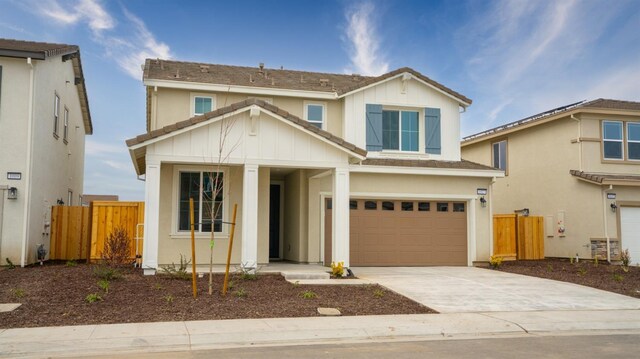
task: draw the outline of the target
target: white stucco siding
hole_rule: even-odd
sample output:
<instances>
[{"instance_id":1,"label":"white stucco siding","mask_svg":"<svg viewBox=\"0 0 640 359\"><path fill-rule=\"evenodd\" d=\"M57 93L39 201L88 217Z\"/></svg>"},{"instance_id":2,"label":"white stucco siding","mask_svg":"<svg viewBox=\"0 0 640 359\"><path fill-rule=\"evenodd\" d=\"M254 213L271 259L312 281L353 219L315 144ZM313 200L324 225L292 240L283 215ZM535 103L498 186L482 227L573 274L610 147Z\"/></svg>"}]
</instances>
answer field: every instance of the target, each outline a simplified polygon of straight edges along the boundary
<instances>
[{"instance_id":1,"label":"white stucco siding","mask_svg":"<svg viewBox=\"0 0 640 359\"><path fill-rule=\"evenodd\" d=\"M359 147L366 148L366 119L365 112L366 104L378 104L391 107L404 107L420 110L420 152L424 152L424 108L439 108L441 112L441 133L442 155L429 155L429 158L455 161L460 160L460 148L459 144L460 128L460 122L459 103L450 97L414 79L408 80L405 94L402 90L402 78L396 78L344 97L344 139Z\"/></svg>"},{"instance_id":2,"label":"white stucco siding","mask_svg":"<svg viewBox=\"0 0 640 359\"><path fill-rule=\"evenodd\" d=\"M226 118L195 128L190 129L162 140L148 147L147 153L163 161L200 163L213 162L217 161L219 149L221 128L227 124L232 123L225 140L225 146L222 152L227 159L227 163L236 164L249 163L304 167L331 167L347 161L347 154L343 151L286 121L278 119L263 111L255 121L255 131L252 132L252 121L247 110Z\"/></svg>"}]
</instances>

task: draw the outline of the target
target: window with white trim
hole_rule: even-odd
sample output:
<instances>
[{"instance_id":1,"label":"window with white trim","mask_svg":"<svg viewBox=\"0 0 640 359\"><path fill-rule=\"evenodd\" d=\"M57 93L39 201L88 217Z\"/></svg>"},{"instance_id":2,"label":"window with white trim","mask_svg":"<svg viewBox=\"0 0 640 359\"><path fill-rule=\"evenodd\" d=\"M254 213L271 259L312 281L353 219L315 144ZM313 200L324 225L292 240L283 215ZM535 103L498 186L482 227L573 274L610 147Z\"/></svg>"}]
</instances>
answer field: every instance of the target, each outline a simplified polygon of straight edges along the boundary
<instances>
[{"instance_id":1,"label":"window with white trim","mask_svg":"<svg viewBox=\"0 0 640 359\"><path fill-rule=\"evenodd\" d=\"M64 111L63 126L63 140L65 144L68 142L68 137L69 117L69 110L65 107Z\"/></svg>"},{"instance_id":2,"label":"window with white trim","mask_svg":"<svg viewBox=\"0 0 640 359\"><path fill-rule=\"evenodd\" d=\"M640 122L627 122L627 152L629 160L640 160Z\"/></svg>"},{"instance_id":3,"label":"window with white trim","mask_svg":"<svg viewBox=\"0 0 640 359\"><path fill-rule=\"evenodd\" d=\"M178 216L178 231L190 231L190 198L194 199L194 208L195 232L211 232L212 227L211 223L214 222L214 232L222 232L223 208L223 172L179 171Z\"/></svg>"},{"instance_id":4,"label":"window with white trim","mask_svg":"<svg viewBox=\"0 0 640 359\"><path fill-rule=\"evenodd\" d=\"M192 95L192 115L201 115L208 112L212 111L214 108L214 99L212 96Z\"/></svg>"},{"instance_id":5,"label":"window with white trim","mask_svg":"<svg viewBox=\"0 0 640 359\"><path fill-rule=\"evenodd\" d=\"M604 159L615 160L620 160L624 159L623 146L623 123L620 121L603 121L602 124L603 146L603 155Z\"/></svg>"},{"instance_id":6,"label":"window with white trim","mask_svg":"<svg viewBox=\"0 0 640 359\"><path fill-rule=\"evenodd\" d=\"M326 105L322 103L305 103L304 114L304 119L313 125L321 129L325 128L326 109Z\"/></svg>"},{"instance_id":7,"label":"window with white trim","mask_svg":"<svg viewBox=\"0 0 640 359\"><path fill-rule=\"evenodd\" d=\"M492 143L492 167L502 170L506 172L507 168L507 140L503 140L498 142Z\"/></svg>"},{"instance_id":8,"label":"window with white trim","mask_svg":"<svg viewBox=\"0 0 640 359\"><path fill-rule=\"evenodd\" d=\"M382 134L383 150L395 150L415 152L419 151L419 120L420 116L418 111L395 110L382 110Z\"/></svg>"},{"instance_id":9,"label":"window with white trim","mask_svg":"<svg viewBox=\"0 0 640 359\"><path fill-rule=\"evenodd\" d=\"M59 97L57 93L55 93L54 96L54 124L53 133L56 138L58 138L59 118L60 97Z\"/></svg>"}]
</instances>

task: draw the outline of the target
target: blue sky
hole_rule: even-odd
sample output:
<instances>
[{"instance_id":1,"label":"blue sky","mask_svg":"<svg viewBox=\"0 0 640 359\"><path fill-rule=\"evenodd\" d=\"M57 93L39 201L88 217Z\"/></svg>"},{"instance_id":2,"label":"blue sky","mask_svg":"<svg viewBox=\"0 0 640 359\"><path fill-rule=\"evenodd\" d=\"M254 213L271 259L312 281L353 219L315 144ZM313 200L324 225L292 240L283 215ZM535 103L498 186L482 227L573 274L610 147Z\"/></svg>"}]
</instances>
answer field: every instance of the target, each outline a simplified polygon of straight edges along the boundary
<instances>
[{"instance_id":1,"label":"blue sky","mask_svg":"<svg viewBox=\"0 0 640 359\"><path fill-rule=\"evenodd\" d=\"M80 45L95 133L88 137L85 177L85 193L119 194L122 199L143 200L145 187L136 177L123 140L145 132L145 105L140 66L146 57L254 66L262 61L268 66L303 70L376 75L404 66L409 66L474 100L474 104L462 116L462 136L467 135L549 109L577 101L602 97L640 101L640 1L550 1L276 1L172 1L144 0L128 1L72 0L0 0L0 37Z\"/></svg>"}]
</instances>

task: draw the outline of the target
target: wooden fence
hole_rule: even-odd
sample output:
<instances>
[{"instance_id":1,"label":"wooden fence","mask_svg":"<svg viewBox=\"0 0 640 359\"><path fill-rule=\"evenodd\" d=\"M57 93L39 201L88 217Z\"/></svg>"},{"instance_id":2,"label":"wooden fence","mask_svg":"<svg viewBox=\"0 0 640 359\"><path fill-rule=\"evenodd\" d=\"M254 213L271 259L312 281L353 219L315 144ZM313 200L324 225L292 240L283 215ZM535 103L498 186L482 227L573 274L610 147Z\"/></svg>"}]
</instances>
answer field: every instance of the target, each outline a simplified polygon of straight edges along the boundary
<instances>
[{"instance_id":1,"label":"wooden fence","mask_svg":"<svg viewBox=\"0 0 640 359\"><path fill-rule=\"evenodd\" d=\"M83 260L88 258L89 252L89 240L91 231L90 212L90 207L74 206L53 206L51 216L50 259L55 260Z\"/></svg>"},{"instance_id":2,"label":"wooden fence","mask_svg":"<svg viewBox=\"0 0 640 359\"><path fill-rule=\"evenodd\" d=\"M518 216L513 213L508 215L494 215L493 219L494 231L494 255L503 257L506 260L522 259L526 260L531 259L544 259L544 218L539 216Z\"/></svg>"},{"instance_id":3,"label":"wooden fence","mask_svg":"<svg viewBox=\"0 0 640 359\"><path fill-rule=\"evenodd\" d=\"M95 201L92 204L92 220L91 235L90 258L92 261L101 259L107 237L112 233L115 228L120 227L124 228L127 233L128 237L132 239L130 247L131 259L135 258L136 252L136 245L140 246L137 253L142 254L142 240L136 241L137 237L142 236L142 227L137 225L144 223L144 202Z\"/></svg>"},{"instance_id":4,"label":"wooden fence","mask_svg":"<svg viewBox=\"0 0 640 359\"><path fill-rule=\"evenodd\" d=\"M93 201L90 207L72 206L52 206L51 225L50 259L55 260L100 260L104 249L105 241L114 228L123 227L131 240L131 259L136 256L136 245L138 245L138 253L142 254L142 241L135 238L142 237L144 217L144 202Z\"/></svg>"}]
</instances>

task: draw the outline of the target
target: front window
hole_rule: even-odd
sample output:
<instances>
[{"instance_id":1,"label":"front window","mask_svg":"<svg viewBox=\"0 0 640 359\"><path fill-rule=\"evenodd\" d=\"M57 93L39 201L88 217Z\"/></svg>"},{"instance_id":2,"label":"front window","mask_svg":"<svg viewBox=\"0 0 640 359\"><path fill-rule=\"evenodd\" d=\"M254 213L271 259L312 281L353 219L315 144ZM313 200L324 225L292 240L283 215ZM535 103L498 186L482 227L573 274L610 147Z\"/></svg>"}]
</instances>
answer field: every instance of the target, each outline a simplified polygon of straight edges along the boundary
<instances>
[{"instance_id":1,"label":"front window","mask_svg":"<svg viewBox=\"0 0 640 359\"><path fill-rule=\"evenodd\" d=\"M628 158L631 160L640 160L640 123L627 123L627 148Z\"/></svg>"},{"instance_id":2,"label":"front window","mask_svg":"<svg viewBox=\"0 0 640 359\"><path fill-rule=\"evenodd\" d=\"M602 130L603 136L603 153L605 159L614 159L618 160L623 159L623 129L622 122L616 121L603 121L603 126Z\"/></svg>"},{"instance_id":3,"label":"front window","mask_svg":"<svg viewBox=\"0 0 640 359\"><path fill-rule=\"evenodd\" d=\"M194 199L194 210L195 232L211 232L212 227L211 223L214 222L214 232L222 232L223 206L223 172L180 172L179 208L178 231L190 231L190 219L189 206L190 198Z\"/></svg>"},{"instance_id":4,"label":"front window","mask_svg":"<svg viewBox=\"0 0 640 359\"><path fill-rule=\"evenodd\" d=\"M305 116L307 121L313 125L321 129L323 128L324 121L325 107L323 104L307 104L305 107Z\"/></svg>"},{"instance_id":5,"label":"front window","mask_svg":"<svg viewBox=\"0 0 640 359\"><path fill-rule=\"evenodd\" d=\"M493 167L501 170L506 171L507 167L507 140L502 141L498 142L492 144L492 154L493 158L492 163Z\"/></svg>"},{"instance_id":6,"label":"front window","mask_svg":"<svg viewBox=\"0 0 640 359\"><path fill-rule=\"evenodd\" d=\"M391 150L412 151L417 152L419 148L419 113L415 111L383 110L382 115L382 124L383 130L382 134L383 144L383 150Z\"/></svg>"},{"instance_id":7,"label":"front window","mask_svg":"<svg viewBox=\"0 0 640 359\"><path fill-rule=\"evenodd\" d=\"M204 114L213 110L213 98L211 97L198 96L194 96L194 107L193 114L196 115L200 115Z\"/></svg>"}]
</instances>

